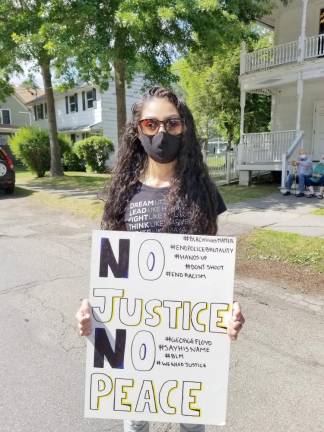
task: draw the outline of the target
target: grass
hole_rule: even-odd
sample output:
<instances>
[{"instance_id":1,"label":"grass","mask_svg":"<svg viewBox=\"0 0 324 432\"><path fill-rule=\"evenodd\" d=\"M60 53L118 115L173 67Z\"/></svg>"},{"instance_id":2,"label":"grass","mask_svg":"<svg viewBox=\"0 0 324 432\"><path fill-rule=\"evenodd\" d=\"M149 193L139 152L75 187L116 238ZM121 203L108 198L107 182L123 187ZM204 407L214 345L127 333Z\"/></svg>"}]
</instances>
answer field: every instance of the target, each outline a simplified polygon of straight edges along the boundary
<instances>
[{"instance_id":1,"label":"grass","mask_svg":"<svg viewBox=\"0 0 324 432\"><path fill-rule=\"evenodd\" d=\"M24 187L36 187L40 190L32 195L32 199L44 205L57 209L61 209L69 212L73 214L79 215L100 221L102 215L104 204L101 200L84 197L80 194L78 198L76 197L68 196L63 192L73 190L78 196L78 192L95 193L99 192L110 178L109 174L97 174L78 172L66 172L63 177L50 177L48 172L44 178L38 178L29 171L21 169L16 171L16 190L20 195L22 190L27 191ZM57 193L48 192L47 189L61 191Z\"/></svg>"},{"instance_id":2,"label":"grass","mask_svg":"<svg viewBox=\"0 0 324 432\"><path fill-rule=\"evenodd\" d=\"M82 198L75 198L58 194L42 192L37 192L31 198L35 200L43 205L57 209L63 210L73 214L82 216L99 221L102 216L104 205L103 201L98 200L94 199Z\"/></svg>"},{"instance_id":3,"label":"grass","mask_svg":"<svg viewBox=\"0 0 324 432\"><path fill-rule=\"evenodd\" d=\"M310 267L313 271L323 273L324 271L324 239L302 236L297 234L280 232L264 229L259 229L254 231L249 235L240 241L240 253L243 259L269 261L275 261Z\"/></svg>"},{"instance_id":4,"label":"grass","mask_svg":"<svg viewBox=\"0 0 324 432\"><path fill-rule=\"evenodd\" d=\"M249 186L229 185L221 186L218 188L226 203L229 204L256 198L262 198L271 194L278 191L278 186L274 184L256 184Z\"/></svg>"},{"instance_id":5,"label":"grass","mask_svg":"<svg viewBox=\"0 0 324 432\"><path fill-rule=\"evenodd\" d=\"M323 216L324 216L324 208L320 209L318 209L314 211L313 212L314 215Z\"/></svg>"},{"instance_id":6,"label":"grass","mask_svg":"<svg viewBox=\"0 0 324 432\"><path fill-rule=\"evenodd\" d=\"M104 186L106 182L110 180L110 174L94 174L79 172L66 172L63 177L52 177L48 174L42 178L38 178L30 172L22 169L16 171L16 185L22 187L36 187L40 190L39 194L34 194L33 198L39 201L45 205L69 211L74 214L78 214L95 219L100 219L102 213L103 205L102 201L85 197L71 197L64 194L65 190L78 192L92 194L100 191ZM219 186L219 190L227 204L243 201L254 198L262 198L276 191L278 186L269 184L256 184L249 187L234 185ZM59 194L47 193L47 189L54 190L58 190L63 192Z\"/></svg>"},{"instance_id":7,"label":"grass","mask_svg":"<svg viewBox=\"0 0 324 432\"><path fill-rule=\"evenodd\" d=\"M16 183L19 185L34 186L55 189L87 189L90 191L98 190L103 187L106 181L110 179L110 175L106 174L96 174L80 172L66 172L63 177L52 177L48 174L44 177L38 179L35 175L28 171L18 171L16 174Z\"/></svg>"},{"instance_id":8,"label":"grass","mask_svg":"<svg viewBox=\"0 0 324 432\"><path fill-rule=\"evenodd\" d=\"M210 156L212 157L207 157L207 159L206 163L209 168L215 168L219 169L222 168L224 169L226 161L225 155L224 157L216 157Z\"/></svg>"}]
</instances>

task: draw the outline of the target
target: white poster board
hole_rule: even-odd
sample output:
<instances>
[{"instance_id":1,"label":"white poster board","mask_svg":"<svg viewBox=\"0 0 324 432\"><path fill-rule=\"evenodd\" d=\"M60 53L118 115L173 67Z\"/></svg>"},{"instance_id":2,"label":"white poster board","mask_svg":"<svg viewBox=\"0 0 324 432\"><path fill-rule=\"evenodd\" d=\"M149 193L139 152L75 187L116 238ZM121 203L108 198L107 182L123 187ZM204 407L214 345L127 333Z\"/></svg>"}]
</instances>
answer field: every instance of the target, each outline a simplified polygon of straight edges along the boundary
<instances>
[{"instance_id":1,"label":"white poster board","mask_svg":"<svg viewBox=\"0 0 324 432\"><path fill-rule=\"evenodd\" d=\"M85 417L103 418L225 425L227 396L230 343L223 321L224 314L229 311L233 296L236 240L231 237L104 231L94 231L93 236L91 270L90 302L93 316L93 332L88 339L85 393Z\"/></svg>"}]
</instances>

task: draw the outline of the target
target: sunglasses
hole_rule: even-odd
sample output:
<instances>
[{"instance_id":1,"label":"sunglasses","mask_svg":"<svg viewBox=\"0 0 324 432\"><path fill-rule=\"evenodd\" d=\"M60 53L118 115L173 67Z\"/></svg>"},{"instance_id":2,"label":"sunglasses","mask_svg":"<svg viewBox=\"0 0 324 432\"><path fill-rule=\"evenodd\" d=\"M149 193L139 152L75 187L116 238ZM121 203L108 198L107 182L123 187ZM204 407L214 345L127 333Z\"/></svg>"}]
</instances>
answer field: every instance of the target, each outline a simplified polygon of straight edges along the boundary
<instances>
[{"instance_id":1,"label":"sunglasses","mask_svg":"<svg viewBox=\"0 0 324 432\"><path fill-rule=\"evenodd\" d=\"M172 135L177 135L182 133L183 129L183 119L175 117L173 118L169 118L165 120L161 121L157 119L153 118L149 118L140 120L139 123L142 132L146 135L156 135L162 123L166 132Z\"/></svg>"}]
</instances>

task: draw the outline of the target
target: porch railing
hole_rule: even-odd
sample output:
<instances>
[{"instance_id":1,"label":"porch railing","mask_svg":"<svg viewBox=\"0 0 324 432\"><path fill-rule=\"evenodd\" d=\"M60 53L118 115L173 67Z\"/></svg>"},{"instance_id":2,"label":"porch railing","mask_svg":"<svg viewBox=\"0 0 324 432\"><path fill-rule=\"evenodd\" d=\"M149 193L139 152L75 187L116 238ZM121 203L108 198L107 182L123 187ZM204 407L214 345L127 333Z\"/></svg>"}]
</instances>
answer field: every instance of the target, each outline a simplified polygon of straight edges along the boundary
<instances>
[{"instance_id":1,"label":"porch railing","mask_svg":"<svg viewBox=\"0 0 324 432\"><path fill-rule=\"evenodd\" d=\"M245 134L243 135L241 144L239 146L239 165L250 164L280 162L282 161L282 155L286 153L296 136L296 130L289 130L287 131L282 131L268 132Z\"/></svg>"},{"instance_id":2,"label":"porch railing","mask_svg":"<svg viewBox=\"0 0 324 432\"><path fill-rule=\"evenodd\" d=\"M324 34L319 35L306 38L305 45L305 59L307 59L319 57L324 56Z\"/></svg>"},{"instance_id":3,"label":"porch railing","mask_svg":"<svg viewBox=\"0 0 324 432\"><path fill-rule=\"evenodd\" d=\"M269 48L261 49L251 53L246 53L245 66L245 72L242 73L247 73L259 70L264 70L276 66L297 61L298 53L298 41L293 41L288 43Z\"/></svg>"},{"instance_id":4,"label":"porch railing","mask_svg":"<svg viewBox=\"0 0 324 432\"><path fill-rule=\"evenodd\" d=\"M324 34L306 37L303 44L301 40L297 40L278 45L276 46L258 50L250 53L242 52L241 55L241 74L249 73L257 71L266 70L270 68L282 65L315 58L324 56Z\"/></svg>"}]
</instances>

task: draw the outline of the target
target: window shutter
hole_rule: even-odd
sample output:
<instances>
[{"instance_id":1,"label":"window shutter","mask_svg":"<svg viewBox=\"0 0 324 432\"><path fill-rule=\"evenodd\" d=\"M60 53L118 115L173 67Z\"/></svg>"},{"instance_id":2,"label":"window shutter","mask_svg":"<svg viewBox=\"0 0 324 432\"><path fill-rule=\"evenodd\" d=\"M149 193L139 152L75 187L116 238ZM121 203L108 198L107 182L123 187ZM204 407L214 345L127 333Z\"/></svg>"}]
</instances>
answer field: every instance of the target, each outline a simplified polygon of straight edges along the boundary
<instances>
[{"instance_id":1,"label":"window shutter","mask_svg":"<svg viewBox=\"0 0 324 432\"><path fill-rule=\"evenodd\" d=\"M70 113L69 112L69 103L68 96L65 96L65 100L66 110L66 114Z\"/></svg>"},{"instance_id":2,"label":"window shutter","mask_svg":"<svg viewBox=\"0 0 324 432\"><path fill-rule=\"evenodd\" d=\"M96 88L93 88L93 100L96 101Z\"/></svg>"},{"instance_id":3,"label":"window shutter","mask_svg":"<svg viewBox=\"0 0 324 432\"><path fill-rule=\"evenodd\" d=\"M82 91L82 102L83 110L86 110L85 97L85 93L86 92Z\"/></svg>"},{"instance_id":4,"label":"window shutter","mask_svg":"<svg viewBox=\"0 0 324 432\"><path fill-rule=\"evenodd\" d=\"M36 122L37 120L37 112L36 105L34 105L33 109L34 107L34 118Z\"/></svg>"},{"instance_id":5,"label":"window shutter","mask_svg":"<svg viewBox=\"0 0 324 432\"><path fill-rule=\"evenodd\" d=\"M47 108L47 104L46 101L44 105L45 113L45 118L49 117L48 116Z\"/></svg>"},{"instance_id":6,"label":"window shutter","mask_svg":"<svg viewBox=\"0 0 324 432\"><path fill-rule=\"evenodd\" d=\"M78 112L78 95L76 92L74 96L75 98L75 111Z\"/></svg>"}]
</instances>

